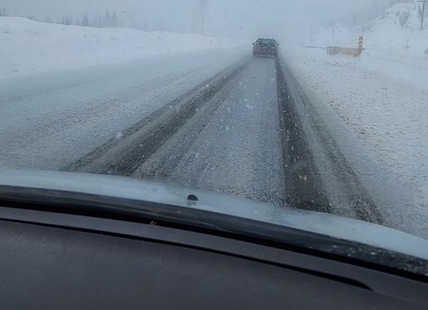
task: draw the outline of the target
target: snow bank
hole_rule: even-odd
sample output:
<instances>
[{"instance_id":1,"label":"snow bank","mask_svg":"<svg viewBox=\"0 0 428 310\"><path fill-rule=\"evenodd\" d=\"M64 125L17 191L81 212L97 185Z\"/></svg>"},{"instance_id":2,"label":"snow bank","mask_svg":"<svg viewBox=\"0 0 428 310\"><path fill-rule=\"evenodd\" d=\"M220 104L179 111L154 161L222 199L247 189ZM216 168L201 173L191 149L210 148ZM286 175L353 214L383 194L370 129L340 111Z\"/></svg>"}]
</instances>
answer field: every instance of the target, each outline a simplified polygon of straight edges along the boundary
<instances>
[{"instance_id":1,"label":"snow bank","mask_svg":"<svg viewBox=\"0 0 428 310\"><path fill-rule=\"evenodd\" d=\"M326 120L327 124L350 162L360 175L367 176L371 181L369 189L387 196L390 202L384 206L383 213L388 214L393 221L392 227L417 235L428 238L428 75L428 66L411 65L371 56L369 51L356 58L349 56L328 56L324 50L288 46L284 52L287 62L307 93Z\"/></svg>"},{"instance_id":2,"label":"snow bank","mask_svg":"<svg viewBox=\"0 0 428 310\"><path fill-rule=\"evenodd\" d=\"M399 3L389 8L380 16L371 22L359 27L336 29L333 41L331 27L321 29L307 44L320 47L331 45L350 47L356 47L359 35L364 33L366 50L358 57L339 55L333 56L327 55L325 50L297 47L284 50L288 63L302 85L324 115L342 149L359 174L369 176L371 189L376 192L383 192L391 202L382 210L394 220L393 227L428 239L428 59L428 29L420 30L420 21L418 17L418 5L414 3Z\"/></svg>"},{"instance_id":3,"label":"snow bank","mask_svg":"<svg viewBox=\"0 0 428 310\"><path fill-rule=\"evenodd\" d=\"M127 28L95 28L50 24L32 21L24 18L10 17L0 17L0 79L10 77L27 75L59 70L75 69L88 66L109 64L160 55L214 49L231 48L241 43L228 39L204 37L193 34L177 34L165 32L155 32L149 33Z\"/></svg>"},{"instance_id":4,"label":"snow bank","mask_svg":"<svg viewBox=\"0 0 428 310\"><path fill-rule=\"evenodd\" d=\"M411 57L425 57L428 61L428 56L425 52L428 48L428 29L420 30L420 20L418 17L418 7L421 4L411 3L399 3L385 10L383 14L371 22L357 27L341 27L337 25L339 29L335 29L335 35L333 39L331 26L318 29L318 32L313 36L312 41L309 39L304 43L321 46L334 45L349 47L357 47L359 35L364 35L364 47L371 50L380 50L389 54L394 54ZM428 26L428 19L426 19L426 26Z\"/></svg>"}]
</instances>

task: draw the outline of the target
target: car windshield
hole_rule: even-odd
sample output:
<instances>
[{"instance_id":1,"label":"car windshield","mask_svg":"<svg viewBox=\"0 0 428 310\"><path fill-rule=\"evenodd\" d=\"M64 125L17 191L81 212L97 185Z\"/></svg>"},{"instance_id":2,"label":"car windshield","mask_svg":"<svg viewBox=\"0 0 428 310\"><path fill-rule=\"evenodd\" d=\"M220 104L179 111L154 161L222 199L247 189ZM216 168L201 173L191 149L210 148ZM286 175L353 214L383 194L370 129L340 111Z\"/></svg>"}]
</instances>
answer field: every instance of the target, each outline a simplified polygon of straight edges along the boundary
<instances>
[{"instance_id":1,"label":"car windshield","mask_svg":"<svg viewBox=\"0 0 428 310\"><path fill-rule=\"evenodd\" d=\"M234 0L127 0L86 1L82 0L3 0L0 5L0 173L7 170L64 172L57 182L68 181L67 173L105 177L118 176L133 180L158 181L181 188L245 199L239 205L242 211L258 215L254 202L276 207L280 215L291 211L323 214L324 223L339 235L345 226L351 231L356 223L364 222L428 240L428 4L423 1L389 0ZM389 235L367 227L364 235L367 239ZM319 218L315 220L301 223L311 227L319 226ZM98 187L103 187L103 177L94 181ZM126 191L118 181L117 192ZM215 198L209 204L215 206Z\"/></svg>"},{"instance_id":2,"label":"car windshield","mask_svg":"<svg viewBox=\"0 0 428 310\"><path fill-rule=\"evenodd\" d=\"M259 39L255 42L257 43L262 44L275 44L275 41L271 39Z\"/></svg>"}]
</instances>

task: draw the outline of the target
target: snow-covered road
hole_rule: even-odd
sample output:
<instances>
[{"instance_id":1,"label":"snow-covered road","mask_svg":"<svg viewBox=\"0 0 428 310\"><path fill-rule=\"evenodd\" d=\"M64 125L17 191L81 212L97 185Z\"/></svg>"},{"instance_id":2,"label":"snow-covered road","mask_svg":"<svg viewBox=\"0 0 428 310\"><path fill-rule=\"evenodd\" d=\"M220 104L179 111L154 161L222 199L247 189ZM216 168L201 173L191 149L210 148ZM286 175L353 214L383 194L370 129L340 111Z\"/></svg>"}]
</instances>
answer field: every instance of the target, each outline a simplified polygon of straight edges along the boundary
<instances>
[{"instance_id":1,"label":"snow-covered road","mask_svg":"<svg viewBox=\"0 0 428 310\"><path fill-rule=\"evenodd\" d=\"M120 135L112 137L77 160L64 166L61 170L70 171L124 175L148 179L166 180L186 187L219 192L262 201L282 206L286 204L294 207L333 213L378 223L389 223L383 217L341 154L322 121L317 119L315 111L307 109L309 104L283 63L278 59L244 57L232 66L195 87L184 96L178 98L135 123Z\"/></svg>"},{"instance_id":2,"label":"snow-covered road","mask_svg":"<svg viewBox=\"0 0 428 310\"><path fill-rule=\"evenodd\" d=\"M387 175L361 146L362 141L345 130L343 120L332 112L320 108L294 64L268 58L250 58L248 50L238 49L202 52L130 62L124 64L5 80L0 86L0 168L42 169L111 174L161 180L199 189L219 192L262 201L281 206L285 205L341 215L381 224L425 237L427 233L421 214L417 219L407 215L400 207L410 208L412 202L398 191L387 181L372 176ZM347 149L343 148L344 142L351 146Z\"/></svg>"},{"instance_id":3,"label":"snow-covered road","mask_svg":"<svg viewBox=\"0 0 428 310\"><path fill-rule=\"evenodd\" d=\"M200 111L201 117L192 119L176 133L176 138L167 143L160 152L164 159L155 156L141 166L135 175L145 177L146 173L154 170L159 171L159 163L165 162L172 153L181 157L177 163L175 169L165 176L170 181L181 184L187 187L215 191L282 205L284 194L284 184L280 138L278 105L275 60L267 58L255 59L236 79L232 79L228 87L213 102L217 101L217 109L213 111ZM188 149L179 154L175 145L185 137L189 137L195 129L197 123L202 117L208 121Z\"/></svg>"},{"instance_id":4,"label":"snow-covered road","mask_svg":"<svg viewBox=\"0 0 428 310\"><path fill-rule=\"evenodd\" d=\"M212 76L235 63L244 56L241 49L218 52L195 53L164 57L126 63L121 65L105 66L84 70L61 72L25 78L4 80L0 85L0 144L0 167L19 168L59 169L68 163L79 158L111 137L121 137L122 131Z\"/></svg>"}]
</instances>

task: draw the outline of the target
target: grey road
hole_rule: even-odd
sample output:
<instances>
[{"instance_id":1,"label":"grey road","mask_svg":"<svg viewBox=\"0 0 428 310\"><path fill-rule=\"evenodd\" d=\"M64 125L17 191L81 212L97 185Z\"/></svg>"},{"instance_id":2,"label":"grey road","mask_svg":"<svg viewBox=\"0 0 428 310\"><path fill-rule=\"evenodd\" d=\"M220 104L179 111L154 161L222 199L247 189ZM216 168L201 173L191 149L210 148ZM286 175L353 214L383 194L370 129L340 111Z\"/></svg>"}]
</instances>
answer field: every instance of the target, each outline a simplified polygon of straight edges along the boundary
<instances>
[{"instance_id":1,"label":"grey road","mask_svg":"<svg viewBox=\"0 0 428 310\"><path fill-rule=\"evenodd\" d=\"M242 58L242 50L219 52L185 54L173 57L162 57L112 66L95 67L77 71L62 72L12 80L5 80L0 83L0 168L48 169L57 170L65 165L78 159L111 137L121 137L122 132L144 117L157 110L202 82L235 63Z\"/></svg>"},{"instance_id":2,"label":"grey road","mask_svg":"<svg viewBox=\"0 0 428 310\"><path fill-rule=\"evenodd\" d=\"M281 207L287 206L337 214L393 226L379 209L379 203L370 196L329 133L316 111L281 58L252 58L243 50L233 50L222 53L201 53L100 68L95 68L84 71L53 74L9 82L0 86L3 95L0 100L0 168L42 169L118 175L165 181L191 188L206 190L267 202Z\"/></svg>"},{"instance_id":3,"label":"grey road","mask_svg":"<svg viewBox=\"0 0 428 310\"><path fill-rule=\"evenodd\" d=\"M188 187L216 191L280 204L283 200L284 194L284 186L281 148L275 60L267 58L261 58L253 61L240 73L239 77L231 81L229 87L223 90L220 96L213 101L214 111L199 111L200 117L192 119L175 134L173 138L160 149L159 153L149 159L135 172L133 176L142 177L152 176L165 178ZM201 118L207 119L204 126L190 146L184 149L180 149L183 140L192 135ZM165 174L159 175L164 163L168 161L171 155L180 157L174 169ZM206 106L205 110L210 110L213 106Z\"/></svg>"}]
</instances>

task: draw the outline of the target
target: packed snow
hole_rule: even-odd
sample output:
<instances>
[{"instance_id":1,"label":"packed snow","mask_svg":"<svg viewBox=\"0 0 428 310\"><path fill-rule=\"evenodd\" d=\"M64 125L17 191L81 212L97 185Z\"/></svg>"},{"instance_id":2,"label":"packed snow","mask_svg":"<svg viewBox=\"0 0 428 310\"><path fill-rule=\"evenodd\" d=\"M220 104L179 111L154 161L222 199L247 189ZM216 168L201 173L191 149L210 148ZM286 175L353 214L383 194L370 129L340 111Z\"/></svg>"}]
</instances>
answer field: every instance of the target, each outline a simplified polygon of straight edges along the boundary
<instances>
[{"instance_id":1,"label":"packed snow","mask_svg":"<svg viewBox=\"0 0 428 310\"><path fill-rule=\"evenodd\" d=\"M428 46L428 29L422 31L418 30L417 10L414 4L402 3L387 9L383 15L367 25L365 36L366 50L358 57L342 55L329 56L324 49L287 46L284 52L287 62L309 96L316 103L319 110L326 115L331 115L343 125L345 133L340 137L337 126L332 125L333 119L329 125L338 138L339 144L357 170L376 179L380 191L385 190L388 184L395 184L390 191L386 191L387 195L394 196L397 201L406 196L407 204L398 204L387 211L402 225L400 229L424 236L428 236L428 224L426 220L428 212L428 56L423 52ZM324 47L333 43L340 46L356 47L359 32L352 30L337 34L335 42L328 42L327 37L332 31L318 37L317 46ZM404 23L403 14L408 17ZM407 49L406 43L410 37Z\"/></svg>"},{"instance_id":2,"label":"packed snow","mask_svg":"<svg viewBox=\"0 0 428 310\"><path fill-rule=\"evenodd\" d=\"M95 147L114 137L118 139L122 137L124 131L209 78L242 60L242 49L224 49L220 54L218 50L186 53L132 61L113 65L35 75L17 79L3 79L0 83L0 168L21 169L52 169L57 170L91 151Z\"/></svg>"},{"instance_id":3,"label":"packed snow","mask_svg":"<svg viewBox=\"0 0 428 310\"><path fill-rule=\"evenodd\" d=\"M2 45L0 51L0 79L12 77L31 75L54 71L83 68L89 66L111 64L161 55L165 55L196 51L221 49L239 46L242 42L229 39L205 37L193 34L178 34L166 32L147 32L126 28L96 28L51 24L33 21L25 18L13 17L0 17L0 41Z\"/></svg>"}]
</instances>

